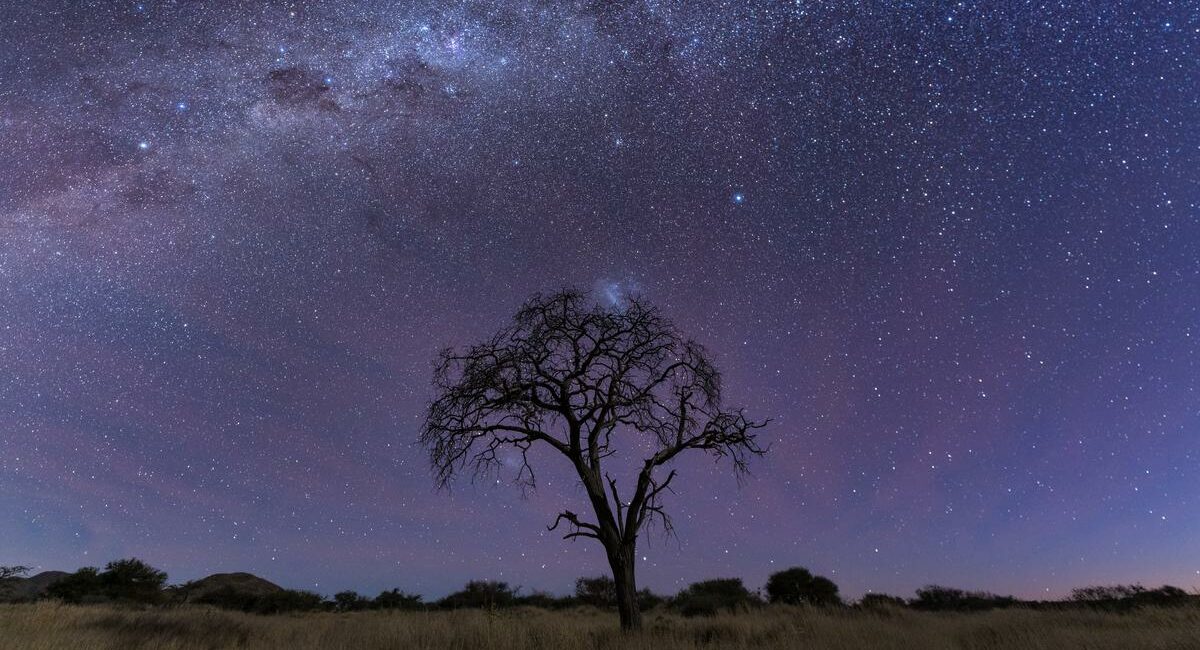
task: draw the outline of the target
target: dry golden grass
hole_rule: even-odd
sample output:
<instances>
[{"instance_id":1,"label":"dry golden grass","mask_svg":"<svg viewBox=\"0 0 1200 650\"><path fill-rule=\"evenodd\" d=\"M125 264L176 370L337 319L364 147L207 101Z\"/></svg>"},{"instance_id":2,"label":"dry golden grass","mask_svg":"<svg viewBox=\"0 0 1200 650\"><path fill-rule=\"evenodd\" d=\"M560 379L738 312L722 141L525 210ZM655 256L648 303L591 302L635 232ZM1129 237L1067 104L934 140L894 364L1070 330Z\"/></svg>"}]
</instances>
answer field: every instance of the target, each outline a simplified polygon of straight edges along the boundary
<instances>
[{"instance_id":1,"label":"dry golden grass","mask_svg":"<svg viewBox=\"0 0 1200 650\"><path fill-rule=\"evenodd\" d=\"M0 606L0 648L39 650L209 650L232 648L295 650L328 649L595 650L673 650L701 648L830 649L1041 649L1086 648L1090 650L1200 648L1200 609L1150 609L1124 614L1083 611L1036 611L1017 609L970 614L937 614L895 610L879 612L810 610L777 606L748 614L689 619L658 612L647 613L645 631L635 635L621 635L613 614L586 609L558 612L530 609L507 610L494 615L479 611L412 613L371 612L260 616L203 608L140 610L41 603Z\"/></svg>"}]
</instances>

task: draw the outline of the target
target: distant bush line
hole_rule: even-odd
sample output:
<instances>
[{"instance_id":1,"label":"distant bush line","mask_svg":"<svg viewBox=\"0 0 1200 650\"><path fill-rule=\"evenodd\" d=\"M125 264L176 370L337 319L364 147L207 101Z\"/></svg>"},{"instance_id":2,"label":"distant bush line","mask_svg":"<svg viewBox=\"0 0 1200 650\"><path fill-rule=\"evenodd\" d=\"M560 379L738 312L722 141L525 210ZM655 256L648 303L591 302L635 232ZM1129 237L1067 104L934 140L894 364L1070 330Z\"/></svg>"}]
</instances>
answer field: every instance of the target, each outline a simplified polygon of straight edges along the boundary
<instances>
[{"instance_id":1,"label":"distant bush line","mask_svg":"<svg viewBox=\"0 0 1200 650\"><path fill-rule=\"evenodd\" d=\"M228 585L193 595L195 582L166 586L167 574L133 557L108 563L103 570L88 566L51 583L41 595L24 600L55 600L75 604L121 603L167 607L191 603L257 614L320 611L501 609L522 606L555 610L577 607L616 608L616 587L608 576L578 578L573 595L563 597L540 591L524 592L506 582L483 580L469 581L463 588L436 601L426 602L422 596L392 588L370 598L353 591L342 591L329 598L311 591L284 589L271 585L269 590L247 590ZM875 610L902 608L934 612L973 612L1018 607L1037 609L1087 608L1118 611L1147 607L1200 606L1200 596L1169 585L1153 589L1137 585L1090 586L1073 590L1069 599L1057 601L1030 601L985 592L930 585L918 589L912 599L870 592L853 604L841 599L835 582L796 566L770 575L763 592L749 590L739 578L717 578L694 583L673 596L658 595L644 589L638 593L641 609L667 608L685 616L706 616L726 612L743 612L773 604ZM0 598L29 571L26 567L0 567Z\"/></svg>"}]
</instances>

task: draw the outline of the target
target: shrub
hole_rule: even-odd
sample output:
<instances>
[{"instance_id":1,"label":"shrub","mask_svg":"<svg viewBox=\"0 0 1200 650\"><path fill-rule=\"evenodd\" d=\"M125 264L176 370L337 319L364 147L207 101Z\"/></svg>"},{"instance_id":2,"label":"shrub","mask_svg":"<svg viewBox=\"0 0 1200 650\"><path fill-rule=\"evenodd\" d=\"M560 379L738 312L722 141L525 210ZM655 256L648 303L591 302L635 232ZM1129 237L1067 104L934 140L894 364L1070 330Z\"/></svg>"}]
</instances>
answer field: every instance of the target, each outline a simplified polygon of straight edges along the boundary
<instances>
[{"instance_id":1,"label":"shrub","mask_svg":"<svg viewBox=\"0 0 1200 650\"><path fill-rule=\"evenodd\" d=\"M323 609L326 603L322 596L313 592L301 590L282 590L264 595L257 599L251 611L262 614L273 614L290 612L313 611Z\"/></svg>"},{"instance_id":2,"label":"shrub","mask_svg":"<svg viewBox=\"0 0 1200 650\"><path fill-rule=\"evenodd\" d=\"M360 611L368 609L371 604L371 600L360 595L357 592L350 590L335 593L333 600L333 605L335 610L343 612L354 611Z\"/></svg>"},{"instance_id":3,"label":"shrub","mask_svg":"<svg viewBox=\"0 0 1200 650\"><path fill-rule=\"evenodd\" d=\"M197 603L209 605L224 609L236 610L246 612L256 611L260 600L261 596L243 591L230 586L227 586L210 591L195 599Z\"/></svg>"},{"instance_id":4,"label":"shrub","mask_svg":"<svg viewBox=\"0 0 1200 650\"><path fill-rule=\"evenodd\" d=\"M556 610L568 607L577 603L576 599L572 597L564 598L557 597L547 592L534 590L530 594L517 596L514 600L512 604L517 605Z\"/></svg>"},{"instance_id":5,"label":"shrub","mask_svg":"<svg viewBox=\"0 0 1200 650\"><path fill-rule=\"evenodd\" d=\"M1177 606L1189 603L1194 599L1185 591L1177 587L1167 585L1151 590L1138 584L1130 585L1093 586L1074 589L1071 594L1070 601L1108 609L1127 609L1144 606Z\"/></svg>"},{"instance_id":6,"label":"shrub","mask_svg":"<svg viewBox=\"0 0 1200 650\"><path fill-rule=\"evenodd\" d=\"M14 584L29 572L29 567L19 565L15 566L0 566L0 596L6 596Z\"/></svg>"},{"instance_id":7,"label":"shrub","mask_svg":"<svg viewBox=\"0 0 1200 650\"><path fill-rule=\"evenodd\" d=\"M667 600L664 597L654 593L647 589L642 589L637 594L638 605L640 610L644 611L652 609L661 605Z\"/></svg>"},{"instance_id":8,"label":"shrub","mask_svg":"<svg viewBox=\"0 0 1200 650\"><path fill-rule=\"evenodd\" d=\"M615 607L617 598L615 581L608 576L590 577L582 577L577 579L575 585L575 596L582 603L602 608Z\"/></svg>"},{"instance_id":9,"label":"shrub","mask_svg":"<svg viewBox=\"0 0 1200 650\"><path fill-rule=\"evenodd\" d=\"M815 576L803 567L794 567L772 574L766 583L766 590L771 603L820 605L821 606L842 604L836 584L827 578L820 576Z\"/></svg>"},{"instance_id":10,"label":"shrub","mask_svg":"<svg viewBox=\"0 0 1200 650\"><path fill-rule=\"evenodd\" d=\"M879 593L871 593L863 596L859 603L861 607L869 609L878 609L888 607L906 607L907 603L903 598Z\"/></svg>"},{"instance_id":11,"label":"shrub","mask_svg":"<svg viewBox=\"0 0 1200 650\"><path fill-rule=\"evenodd\" d=\"M712 579L695 583L679 593L675 598L673 604L684 616L702 616L714 615L721 611L742 611L760 604L758 597L745 588L740 578L729 578L727 579Z\"/></svg>"},{"instance_id":12,"label":"shrub","mask_svg":"<svg viewBox=\"0 0 1200 650\"><path fill-rule=\"evenodd\" d=\"M483 608L506 607L514 604L516 593L506 582L488 581L468 581L463 590L451 594L439 601L439 606L447 609L470 608Z\"/></svg>"},{"instance_id":13,"label":"shrub","mask_svg":"<svg viewBox=\"0 0 1200 650\"><path fill-rule=\"evenodd\" d=\"M84 567L53 584L47 590L47 596L75 604L87 602L96 602L104 600L102 583L99 570L94 567Z\"/></svg>"},{"instance_id":14,"label":"shrub","mask_svg":"<svg viewBox=\"0 0 1200 650\"><path fill-rule=\"evenodd\" d=\"M372 602L372 607L378 609L417 610L425 608L421 595L412 595L402 592L397 589L391 589L393 590L381 592Z\"/></svg>"},{"instance_id":15,"label":"shrub","mask_svg":"<svg viewBox=\"0 0 1200 650\"><path fill-rule=\"evenodd\" d=\"M162 590L168 574L134 558L112 561L106 565L105 570L99 575L101 584L106 595L112 600L148 603L161 602L163 595Z\"/></svg>"},{"instance_id":16,"label":"shrub","mask_svg":"<svg viewBox=\"0 0 1200 650\"><path fill-rule=\"evenodd\" d=\"M929 585L917 590L917 598L909 603L913 608L929 611L980 611L999 608L1010 607L1018 602L1012 596L999 596L988 592L976 591L968 591L936 585Z\"/></svg>"}]
</instances>

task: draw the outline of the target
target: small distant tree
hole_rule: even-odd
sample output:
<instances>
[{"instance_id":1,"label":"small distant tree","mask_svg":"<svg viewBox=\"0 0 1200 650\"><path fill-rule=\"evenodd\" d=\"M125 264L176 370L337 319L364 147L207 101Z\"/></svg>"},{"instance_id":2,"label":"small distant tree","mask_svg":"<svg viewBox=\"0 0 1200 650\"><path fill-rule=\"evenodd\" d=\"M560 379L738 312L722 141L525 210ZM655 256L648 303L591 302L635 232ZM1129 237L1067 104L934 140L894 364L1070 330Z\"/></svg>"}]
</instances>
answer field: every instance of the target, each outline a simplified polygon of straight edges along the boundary
<instances>
[{"instance_id":1,"label":"small distant tree","mask_svg":"<svg viewBox=\"0 0 1200 650\"><path fill-rule=\"evenodd\" d=\"M758 596L746 589L740 578L729 578L725 579L712 579L694 583L678 594L672 604L685 616L710 616L722 611L742 611L761 604Z\"/></svg>"},{"instance_id":2,"label":"small distant tree","mask_svg":"<svg viewBox=\"0 0 1200 650\"><path fill-rule=\"evenodd\" d=\"M575 587L576 598L582 603L603 608L615 606L617 597L615 581L607 576L599 576L597 577L581 577L576 580Z\"/></svg>"},{"instance_id":3,"label":"small distant tree","mask_svg":"<svg viewBox=\"0 0 1200 650\"><path fill-rule=\"evenodd\" d=\"M99 569L92 567L84 567L50 585L47 590L47 595L52 598L56 598L68 603L79 603L100 600L104 598Z\"/></svg>"},{"instance_id":4,"label":"small distant tree","mask_svg":"<svg viewBox=\"0 0 1200 650\"><path fill-rule=\"evenodd\" d=\"M799 604L806 604L820 606L837 605L841 603L837 585L827 578L814 575L803 567L794 567L772 574L765 585L770 603Z\"/></svg>"},{"instance_id":5,"label":"small distant tree","mask_svg":"<svg viewBox=\"0 0 1200 650\"><path fill-rule=\"evenodd\" d=\"M130 558L109 562L100 576L100 582L106 594L110 599L148 603L161 601L163 587L167 579L167 574L135 558Z\"/></svg>"},{"instance_id":6,"label":"small distant tree","mask_svg":"<svg viewBox=\"0 0 1200 650\"><path fill-rule=\"evenodd\" d=\"M376 609L418 610L424 607L421 595L415 595L402 592L398 589L393 589L389 591L382 591L372 602L372 607Z\"/></svg>"},{"instance_id":7,"label":"small distant tree","mask_svg":"<svg viewBox=\"0 0 1200 650\"><path fill-rule=\"evenodd\" d=\"M368 609L371 604L371 600L360 595L357 592L350 590L335 593L333 600L334 609L341 612L360 611Z\"/></svg>"},{"instance_id":8,"label":"small distant tree","mask_svg":"<svg viewBox=\"0 0 1200 650\"><path fill-rule=\"evenodd\" d=\"M0 596L4 596L10 592L13 586L18 580L26 575L30 569L27 566L18 565L14 566L0 566Z\"/></svg>"},{"instance_id":9,"label":"small distant tree","mask_svg":"<svg viewBox=\"0 0 1200 650\"><path fill-rule=\"evenodd\" d=\"M635 575L637 540L646 522L655 520L670 532L671 528L664 501L677 472L667 467L683 453L703 454L730 461L735 475L742 476L751 458L765 452L755 436L764 423L751 420L740 410L723 406L720 374L702 346L687 338L655 307L635 296L612 308L597 305L581 292L565 291L530 299L518 312L513 322L488 339L463 350L445 349L434 373L435 397L429 406L420 435L440 486L446 486L464 469L477 475L498 470L507 455L518 460L517 482L529 490L537 486L529 452L536 447L562 458L577 476L595 517L590 519L565 509L548 529L566 526L565 539L592 538L603 546L612 572L622 630L641 627ZM634 481L623 493L616 478L606 471L605 461L621 451L633 466Z\"/></svg>"}]
</instances>

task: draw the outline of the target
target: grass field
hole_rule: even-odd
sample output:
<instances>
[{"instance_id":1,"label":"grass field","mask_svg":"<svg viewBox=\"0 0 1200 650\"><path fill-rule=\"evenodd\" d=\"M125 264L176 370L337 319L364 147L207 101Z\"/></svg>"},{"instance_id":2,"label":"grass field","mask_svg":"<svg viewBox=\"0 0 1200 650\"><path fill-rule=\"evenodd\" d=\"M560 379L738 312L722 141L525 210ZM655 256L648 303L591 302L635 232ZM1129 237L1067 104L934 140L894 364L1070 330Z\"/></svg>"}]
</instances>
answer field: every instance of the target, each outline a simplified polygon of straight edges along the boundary
<instances>
[{"instance_id":1,"label":"grass field","mask_svg":"<svg viewBox=\"0 0 1200 650\"><path fill-rule=\"evenodd\" d=\"M140 610L42 603L0 606L0 649L59 650L189 650L235 648L294 650L339 649L411 649L596 650L607 649L670 650L698 648L839 649L888 648L920 650L959 649L1175 649L1200 648L1200 610L1195 608L1145 609L1126 614L1076 610L1051 612L1014 609L965 614L927 613L901 610L867 611L773 607L747 614L685 619L668 613L648 612L645 631L628 637L619 632L615 615L586 608L562 612L519 608L491 614L483 611L320 613L262 616L202 608Z\"/></svg>"}]
</instances>

